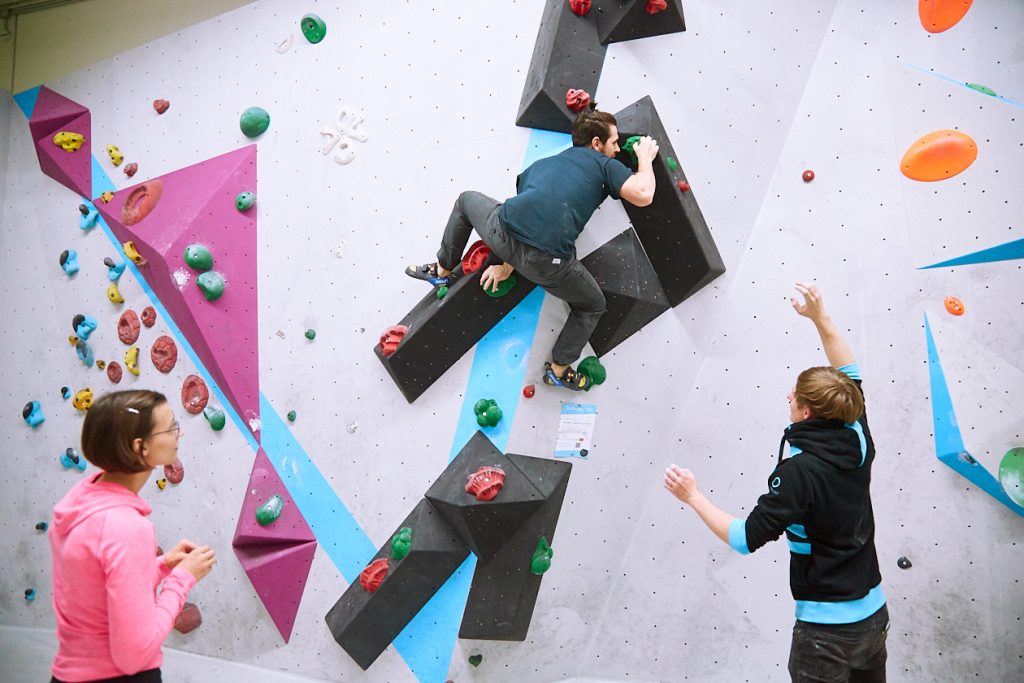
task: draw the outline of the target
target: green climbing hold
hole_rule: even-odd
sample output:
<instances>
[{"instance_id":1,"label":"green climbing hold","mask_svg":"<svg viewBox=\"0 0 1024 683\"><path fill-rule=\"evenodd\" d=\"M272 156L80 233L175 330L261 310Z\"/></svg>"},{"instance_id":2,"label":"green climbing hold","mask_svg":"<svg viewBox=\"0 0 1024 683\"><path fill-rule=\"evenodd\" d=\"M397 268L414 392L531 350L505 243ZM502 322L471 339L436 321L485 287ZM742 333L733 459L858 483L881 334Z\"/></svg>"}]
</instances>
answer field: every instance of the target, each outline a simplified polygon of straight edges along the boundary
<instances>
[{"instance_id":1,"label":"green climbing hold","mask_svg":"<svg viewBox=\"0 0 1024 683\"><path fill-rule=\"evenodd\" d=\"M305 331L305 337L309 340L314 340L316 336L316 332L314 329L310 328Z\"/></svg>"},{"instance_id":2,"label":"green climbing hold","mask_svg":"<svg viewBox=\"0 0 1024 683\"><path fill-rule=\"evenodd\" d=\"M292 410L287 413L287 418L289 422L293 422L297 419L297 415L296 411Z\"/></svg>"},{"instance_id":3,"label":"green climbing hold","mask_svg":"<svg viewBox=\"0 0 1024 683\"><path fill-rule=\"evenodd\" d=\"M213 257L207 246L200 244L191 244L186 247L184 254L184 259L187 265L194 270L203 271L209 271L213 266Z\"/></svg>"},{"instance_id":4,"label":"green climbing hold","mask_svg":"<svg viewBox=\"0 0 1024 683\"><path fill-rule=\"evenodd\" d=\"M435 291L435 295L438 300L442 299L446 296L448 292L448 287L445 285L443 285L438 287Z\"/></svg>"},{"instance_id":5,"label":"green climbing hold","mask_svg":"<svg viewBox=\"0 0 1024 683\"><path fill-rule=\"evenodd\" d=\"M256 510L255 514L257 522L262 526L267 526L271 524L279 518L283 510L284 502L280 495L274 495Z\"/></svg>"},{"instance_id":6,"label":"green climbing hold","mask_svg":"<svg viewBox=\"0 0 1024 683\"><path fill-rule=\"evenodd\" d=\"M259 107L250 107L244 111L240 118L239 124L242 132L246 137L253 138L257 137L262 134L268 129L270 122L270 116L265 110Z\"/></svg>"},{"instance_id":7,"label":"green climbing hold","mask_svg":"<svg viewBox=\"0 0 1024 683\"><path fill-rule=\"evenodd\" d=\"M196 283L204 295L207 301L214 301L222 296L225 288L225 282L223 276L219 273L215 271L208 271L203 273L196 278Z\"/></svg>"},{"instance_id":8,"label":"green climbing hold","mask_svg":"<svg viewBox=\"0 0 1024 683\"><path fill-rule=\"evenodd\" d=\"M638 164L638 158L634 148L641 140L643 136L635 135L627 138L625 143L621 146L620 150L628 152L631 157L634 165Z\"/></svg>"},{"instance_id":9,"label":"green climbing hold","mask_svg":"<svg viewBox=\"0 0 1024 683\"><path fill-rule=\"evenodd\" d=\"M224 412L216 407L208 406L203 410L203 414L209 423L213 431L219 431L223 429L226 423L226 418Z\"/></svg>"},{"instance_id":10,"label":"green climbing hold","mask_svg":"<svg viewBox=\"0 0 1024 683\"><path fill-rule=\"evenodd\" d=\"M542 536L539 541L531 559L530 570L533 575L542 575L550 568L553 555L553 551L546 538Z\"/></svg>"},{"instance_id":11,"label":"green climbing hold","mask_svg":"<svg viewBox=\"0 0 1024 683\"><path fill-rule=\"evenodd\" d=\"M236 208L240 211L245 211L251 208L255 202L255 194L249 191L243 191L236 196Z\"/></svg>"},{"instance_id":12,"label":"green climbing hold","mask_svg":"<svg viewBox=\"0 0 1024 683\"><path fill-rule=\"evenodd\" d=\"M315 44L321 42L325 36L326 32L326 24L318 15L310 13L303 16L300 22L301 29L304 35L310 43Z\"/></svg>"},{"instance_id":13,"label":"green climbing hold","mask_svg":"<svg viewBox=\"0 0 1024 683\"><path fill-rule=\"evenodd\" d=\"M670 171L675 172L678 168L678 164L676 160L672 157L667 157L666 161Z\"/></svg>"},{"instance_id":14,"label":"green climbing hold","mask_svg":"<svg viewBox=\"0 0 1024 683\"><path fill-rule=\"evenodd\" d=\"M401 527L392 538L391 542L392 546L392 556L395 561L400 560L407 556L411 548L412 536L412 529L408 527Z\"/></svg>"},{"instance_id":15,"label":"green climbing hold","mask_svg":"<svg viewBox=\"0 0 1024 683\"><path fill-rule=\"evenodd\" d=\"M475 667L479 666L483 659L482 654L477 654L468 656L468 663Z\"/></svg>"},{"instance_id":16,"label":"green climbing hold","mask_svg":"<svg viewBox=\"0 0 1024 683\"><path fill-rule=\"evenodd\" d=\"M974 83L968 83L965 85L969 88L987 95L992 96L998 96L995 91L983 85Z\"/></svg>"},{"instance_id":17,"label":"green climbing hold","mask_svg":"<svg viewBox=\"0 0 1024 683\"><path fill-rule=\"evenodd\" d=\"M577 370L579 373L588 377L590 381L584 390L589 391L592 386L601 384L607 379L607 372L596 356L590 356L583 359L579 364Z\"/></svg>"},{"instance_id":18,"label":"green climbing hold","mask_svg":"<svg viewBox=\"0 0 1024 683\"><path fill-rule=\"evenodd\" d=\"M1001 485L1008 496L1015 504L1024 506L1024 447L1017 447L1009 450L1005 453L1000 463L998 477Z\"/></svg>"},{"instance_id":19,"label":"green climbing hold","mask_svg":"<svg viewBox=\"0 0 1024 683\"><path fill-rule=\"evenodd\" d=\"M493 427L497 425L502 418L502 412L494 399L479 399L474 406L474 411L479 427Z\"/></svg>"},{"instance_id":20,"label":"green climbing hold","mask_svg":"<svg viewBox=\"0 0 1024 683\"><path fill-rule=\"evenodd\" d=\"M504 296L516 285L516 279L514 274L511 274L508 278L498 283L496 291L485 287L484 290L487 295L493 298L499 298Z\"/></svg>"}]
</instances>

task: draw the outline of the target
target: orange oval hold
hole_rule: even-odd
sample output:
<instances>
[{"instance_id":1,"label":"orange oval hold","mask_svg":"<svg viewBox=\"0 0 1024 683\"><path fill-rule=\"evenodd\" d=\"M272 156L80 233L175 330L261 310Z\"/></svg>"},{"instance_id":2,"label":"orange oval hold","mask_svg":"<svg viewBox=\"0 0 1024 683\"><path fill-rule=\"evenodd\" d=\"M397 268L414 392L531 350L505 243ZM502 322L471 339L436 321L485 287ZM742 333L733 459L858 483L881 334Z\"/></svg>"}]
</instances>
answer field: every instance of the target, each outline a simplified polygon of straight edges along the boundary
<instances>
[{"instance_id":1,"label":"orange oval hold","mask_svg":"<svg viewBox=\"0 0 1024 683\"><path fill-rule=\"evenodd\" d=\"M945 307L948 313L957 316L964 315L965 309L961 301L957 297L949 296L944 299Z\"/></svg>"},{"instance_id":2,"label":"orange oval hold","mask_svg":"<svg viewBox=\"0 0 1024 683\"><path fill-rule=\"evenodd\" d=\"M928 134L915 141L901 159L901 172L908 178L920 181L936 181L950 178L967 169L977 159L978 149L976 144L970 136L955 130L939 130Z\"/></svg>"},{"instance_id":3,"label":"orange oval hold","mask_svg":"<svg viewBox=\"0 0 1024 683\"><path fill-rule=\"evenodd\" d=\"M919 0L918 12L922 27L930 33L939 33L947 30L957 24L966 14L972 6L973 0Z\"/></svg>"}]
</instances>

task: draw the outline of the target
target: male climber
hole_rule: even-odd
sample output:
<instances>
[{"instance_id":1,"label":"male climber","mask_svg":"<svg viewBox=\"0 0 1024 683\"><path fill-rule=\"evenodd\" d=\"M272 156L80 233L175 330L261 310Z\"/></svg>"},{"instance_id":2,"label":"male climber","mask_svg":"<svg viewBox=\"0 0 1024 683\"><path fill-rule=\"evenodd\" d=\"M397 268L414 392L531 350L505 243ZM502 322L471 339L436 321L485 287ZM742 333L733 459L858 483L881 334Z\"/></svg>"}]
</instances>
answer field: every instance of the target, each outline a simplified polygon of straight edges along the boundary
<instances>
[{"instance_id":1,"label":"male climber","mask_svg":"<svg viewBox=\"0 0 1024 683\"><path fill-rule=\"evenodd\" d=\"M741 554L748 554L785 532L791 553L790 572L791 591L796 603L796 617L788 666L793 682L826 681L885 682L886 638L889 621L874 543L874 523L869 487L875 449L866 419L860 372L851 351L826 312L817 286L800 282L795 286L805 301L790 300L797 313L813 321L831 367L814 367L801 372L788 398L792 423L785 430L779 450L779 463L769 477L767 491L744 521L718 508L699 490L694 474L673 464L665 470L664 485L677 498L694 509L711 531ZM783 459L788 441L788 457Z\"/></svg>"},{"instance_id":2,"label":"male climber","mask_svg":"<svg viewBox=\"0 0 1024 683\"><path fill-rule=\"evenodd\" d=\"M517 195L502 203L475 191L463 192L456 202L444 232L436 263L408 267L407 274L436 286L447 285L454 277L452 270L459 264L473 228L502 263L490 266L482 272L481 285L493 291L515 271L569 304L570 314L552 350L552 361L545 364L544 383L577 391L587 387L588 378L572 369L606 308L605 298L595 279L575 256L575 242L591 215L609 195L643 208L653 201L655 182L652 163L658 152L657 142L646 136L634 146L639 168L635 174L613 157L619 152L617 123L614 115L591 108L577 115L572 127L572 147L554 156L538 160L517 177Z\"/></svg>"}]
</instances>

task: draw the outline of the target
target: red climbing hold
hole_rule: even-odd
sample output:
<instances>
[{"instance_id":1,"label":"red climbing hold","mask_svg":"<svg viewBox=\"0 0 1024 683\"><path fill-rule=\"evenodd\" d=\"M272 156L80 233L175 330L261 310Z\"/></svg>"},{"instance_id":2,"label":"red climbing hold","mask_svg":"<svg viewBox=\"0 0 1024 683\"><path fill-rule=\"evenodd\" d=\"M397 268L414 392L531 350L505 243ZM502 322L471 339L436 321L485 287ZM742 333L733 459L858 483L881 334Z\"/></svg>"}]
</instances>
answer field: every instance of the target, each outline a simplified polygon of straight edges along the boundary
<instances>
[{"instance_id":1,"label":"red climbing hold","mask_svg":"<svg viewBox=\"0 0 1024 683\"><path fill-rule=\"evenodd\" d=\"M531 384L524 387L522 392L524 397L528 399L534 397L536 392L535 385Z\"/></svg>"},{"instance_id":2,"label":"red climbing hold","mask_svg":"<svg viewBox=\"0 0 1024 683\"><path fill-rule=\"evenodd\" d=\"M123 375L123 371L120 365L117 361L112 361L107 364L106 371L108 378L112 383L117 384L121 381Z\"/></svg>"},{"instance_id":3,"label":"red climbing hold","mask_svg":"<svg viewBox=\"0 0 1024 683\"><path fill-rule=\"evenodd\" d=\"M571 11L579 16L585 16L590 11L592 2L589 0L569 0L569 4Z\"/></svg>"},{"instance_id":4,"label":"red climbing hold","mask_svg":"<svg viewBox=\"0 0 1024 683\"><path fill-rule=\"evenodd\" d=\"M200 413L204 410L208 403L209 397L209 391L207 385L199 375L191 374L184 380L181 391L181 399L184 409L190 414L195 415Z\"/></svg>"},{"instance_id":5,"label":"red climbing hold","mask_svg":"<svg viewBox=\"0 0 1024 683\"><path fill-rule=\"evenodd\" d=\"M482 268L491 254L491 249L481 240L472 244L462 260L463 273L466 275L476 272Z\"/></svg>"},{"instance_id":6,"label":"red climbing hold","mask_svg":"<svg viewBox=\"0 0 1024 683\"><path fill-rule=\"evenodd\" d=\"M666 0L648 0L646 6L645 10L647 14L652 15L667 9L667 4Z\"/></svg>"},{"instance_id":7,"label":"red climbing hold","mask_svg":"<svg viewBox=\"0 0 1024 683\"><path fill-rule=\"evenodd\" d=\"M809 182L813 181L815 177L815 173L810 169L803 171L802 178L804 182Z\"/></svg>"},{"instance_id":8,"label":"red climbing hold","mask_svg":"<svg viewBox=\"0 0 1024 683\"><path fill-rule=\"evenodd\" d=\"M174 340L168 336L164 335L159 337L155 340L151 349L151 358L154 365L160 372L167 373L171 371L176 364L177 356L177 349Z\"/></svg>"},{"instance_id":9,"label":"red climbing hold","mask_svg":"<svg viewBox=\"0 0 1024 683\"><path fill-rule=\"evenodd\" d=\"M129 177L133 177L136 173L138 169L138 164L133 162L126 165L124 169L125 175Z\"/></svg>"},{"instance_id":10,"label":"red climbing hold","mask_svg":"<svg viewBox=\"0 0 1024 683\"><path fill-rule=\"evenodd\" d=\"M163 187L162 180L154 179L136 186L128 195L121 212L121 223L125 226L132 226L144 220L153 210L161 198Z\"/></svg>"},{"instance_id":11,"label":"red climbing hold","mask_svg":"<svg viewBox=\"0 0 1024 683\"><path fill-rule=\"evenodd\" d=\"M170 104L168 100L162 99L158 99L153 101L153 107L157 114L162 114L166 112Z\"/></svg>"},{"instance_id":12,"label":"red climbing hold","mask_svg":"<svg viewBox=\"0 0 1024 683\"><path fill-rule=\"evenodd\" d=\"M202 622L202 617L198 606L193 603L186 602L183 606L174 623L174 629L183 634L187 634L200 626Z\"/></svg>"},{"instance_id":13,"label":"red climbing hold","mask_svg":"<svg viewBox=\"0 0 1024 683\"><path fill-rule=\"evenodd\" d=\"M134 344L138 340L140 332L140 321L138 316L133 310L129 309L123 312L119 318L117 327L119 340L126 345Z\"/></svg>"},{"instance_id":14,"label":"red climbing hold","mask_svg":"<svg viewBox=\"0 0 1024 683\"><path fill-rule=\"evenodd\" d=\"M579 112L585 109L590 105L591 99L590 95L585 91L581 89L569 89L566 94L566 104L569 109L574 112Z\"/></svg>"},{"instance_id":15,"label":"red climbing hold","mask_svg":"<svg viewBox=\"0 0 1024 683\"><path fill-rule=\"evenodd\" d=\"M689 183L683 180L679 180L677 184L678 187L681 192L687 192L691 190Z\"/></svg>"},{"instance_id":16,"label":"red climbing hold","mask_svg":"<svg viewBox=\"0 0 1024 683\"><path fill-rule=\"evenodd\" d=\"M168 482L175 485L180 484L184 476L184 469L182 464L177 457L174 463L164 466L164 475Z\"/></svg>"},{"instance_id":17,"label":"red climbing hold","mask_svg":"<svg viewBox=\"0 0 1024 683\"><path fill-rule=\"evenodd\" d=\"M360 585L367 591L371 593L378 589L388 573L389 566L387 558L380 558L370 563L360 574L359 579Z\"/></svg>"},{"instance_id":18,"label":"red climbing hold","mask_svg":"<svg viewBox=\"0 0 1024 683\"><path fill-rule=\"evenodd\" d=\"M151 306L146 306L141 313L141 322L145 327L150 328L155 324L156 318L156 314L155 309Z\"/></svg>"},{"instance_id":19,"label":"red climbing hold","mask_svg":"<svg viewBox=\"0 0 1024 683\"><path fill-rule=\"evenodd\" d=\"M393 325L386 330L380 337L380 349L383 356L387 357L395 352L402 339L408 331L408 327L404 325Z\"/></svg>"},{"instance_id":20,"label":"red climbing hold","mask_svg":"<svg viewBox=\"0 0 1024 683\"><path fill-rule=\"evenodd\" d=\"M497 466L481 466L476 472L470 475L464 490L468 493L473 494L479 501L489 501L494 499L502 488L506 474L503 469Z\"/></svg>"}]
</instances>

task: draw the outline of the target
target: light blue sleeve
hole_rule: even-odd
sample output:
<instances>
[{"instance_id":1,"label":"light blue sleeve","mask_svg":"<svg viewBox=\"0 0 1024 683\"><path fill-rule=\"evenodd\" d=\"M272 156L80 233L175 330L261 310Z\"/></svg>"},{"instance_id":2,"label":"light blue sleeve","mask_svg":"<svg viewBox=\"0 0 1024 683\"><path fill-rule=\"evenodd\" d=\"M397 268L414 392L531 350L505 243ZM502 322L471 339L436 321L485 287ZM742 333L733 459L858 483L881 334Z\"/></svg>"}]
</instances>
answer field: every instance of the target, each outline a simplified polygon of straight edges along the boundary
<instances>
[{"instance_id":1,"label":"light blue sleeve","mask_svg":"<svg viewBox=\"0 0 1024 683\"><path fill-rule=\"evenodd\" d=\"M836 369L845 374L853 380L862 380L858 362L847 364Z\"/></svg>"},{"instance_id":2,"label":"light blue sleeve","mask_svg":"<svg viewBox=\"0 0 1024 683\"><path fill-rule=\"evenodd\" d=\"M746 526L746 520L735 518L731 522L729 528L729 545L735 550L743 555L749 555L750 551L747 545L745 524Z\"/></svg>"}]
</instances>

